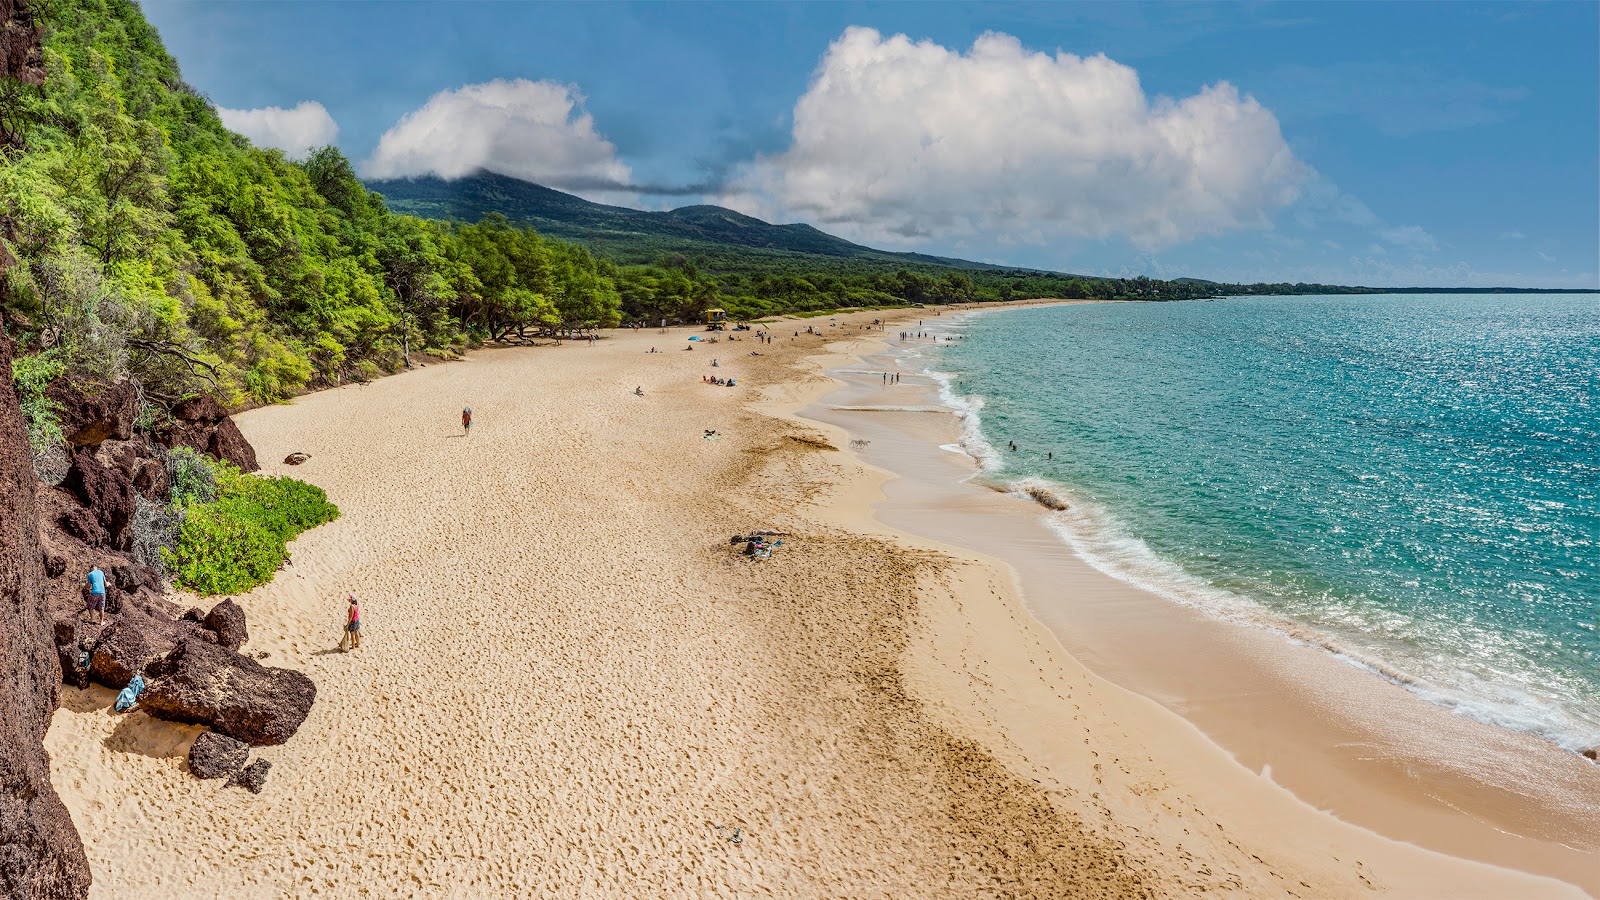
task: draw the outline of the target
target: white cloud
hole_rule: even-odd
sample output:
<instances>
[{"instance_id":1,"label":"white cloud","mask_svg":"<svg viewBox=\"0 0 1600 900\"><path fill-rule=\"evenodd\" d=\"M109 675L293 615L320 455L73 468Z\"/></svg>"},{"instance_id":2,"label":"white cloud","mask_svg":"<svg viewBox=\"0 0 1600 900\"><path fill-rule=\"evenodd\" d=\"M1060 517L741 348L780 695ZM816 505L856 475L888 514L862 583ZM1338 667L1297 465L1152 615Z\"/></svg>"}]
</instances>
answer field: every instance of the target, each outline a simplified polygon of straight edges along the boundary
<instances>
[{"instance_id":1,"label":"white cloud","mask_svg":"<svg viewBox=\"0 0 1600 900\"><path fill-rule=\"evenodd\" d=\"M1393 245L1419 252L1426 251L1430 252L1438 249L1437 241L1425 230L1419 226L1408 225L1383 228L1378 231L1379 236Z\"/></svg>"},{"instance_id":2,"label":"white cloud","mask_svg":"<svg viewBox=\"0 0 1600 900\"><path fill-rule=\"evenodd\" d=\"M1029 52L1011 35L985 33L965 53L901 35L885 38L872 29L852 27L832 44L793 113L792 143L785 152L749 163L720 201L756 215L803 218L863 240L905 245L932 239L1002 239L1032 233L1042 239L1123 237L1148 250L1234 229L1268 227L1272 213L1293 201L1311 172L1290 152L1273 114L1223 81L1182 100L1146 97L1135 70L1106 58Z\"/></svg>"},{"instance_id":3,"label":"white cloud","mask_svg":"<svg viewBox=\"0 0 1600 900\"><path fill-rule=\"evenodd\" d=\"M422 107L406 115L383 135L371 158L363 166L363 175L376 179L436 175L449 180L485 170L595 197L629 183L630 169L616 158L616 147L597 132L592 115L583 109L583 98L572 86L546 81L496 80L437 93Z\"/></svg>"},{"instance_id":4,"label":"white cloud","mask_svg":"<svg viewBox=\"0 0 1600 900\"><path fill-rule=\"evenodd\" d=\"M336 140L339 130L337 124L322 104L315 101L305 101L292 108L268 107L253 109L233 109L218 107L217 111L225 127L245 136L258 146L279 149L292 158L301 158L313 149L331 144Z\"/></svg>"}]
</instances>

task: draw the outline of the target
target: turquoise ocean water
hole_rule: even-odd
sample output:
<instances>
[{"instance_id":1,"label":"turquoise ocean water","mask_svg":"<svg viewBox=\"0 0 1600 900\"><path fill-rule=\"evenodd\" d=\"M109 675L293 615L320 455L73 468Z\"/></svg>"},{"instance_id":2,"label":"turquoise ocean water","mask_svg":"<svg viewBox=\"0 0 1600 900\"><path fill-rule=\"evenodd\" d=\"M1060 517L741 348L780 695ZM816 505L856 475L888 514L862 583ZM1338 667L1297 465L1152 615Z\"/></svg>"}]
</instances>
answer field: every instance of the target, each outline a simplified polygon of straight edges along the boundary
<instances>
[{"instance_id":1,"label":"turquoise ocean water","mask_svg":"<svg viewBox=\"0 0 1600 900\"><path fill-rule=\"evenodd\" d=\"M945 399L968 417L964 447L984 462L985 478L1019 489L1047 489L1070 503L1049 518L1062 539L1101 569L1184 602L1318 644L1465 715L1542 736L1570 750L1600 745L1600 296L1386 296L1253 298L1171 304L1101 304L1030 309L928 320L936 334L957 338L914 352L945 384Z\"/></svg>"}]
</instances>

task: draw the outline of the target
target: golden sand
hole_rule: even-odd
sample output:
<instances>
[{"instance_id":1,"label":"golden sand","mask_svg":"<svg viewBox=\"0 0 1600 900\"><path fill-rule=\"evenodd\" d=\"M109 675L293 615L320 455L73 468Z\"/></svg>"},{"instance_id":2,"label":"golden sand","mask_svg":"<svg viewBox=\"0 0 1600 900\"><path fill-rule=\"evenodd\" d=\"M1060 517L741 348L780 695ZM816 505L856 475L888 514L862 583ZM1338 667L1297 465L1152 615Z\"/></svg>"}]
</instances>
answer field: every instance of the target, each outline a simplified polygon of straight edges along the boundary
<instances>
[{"instance_id":1,"label":"golden sand","mask_svg":"<svg viewBox=\"0 0 1600 900\"><path fill-rule=\"evenodd\" d=\"M1173 713L1090 675L1020 605L1009 572L991 560L899 535L869 517L883 478L840 446L846 436L791 416L827 388L817 356L870 314L856 314L817 339L782 325L777 345L725 342L684 352L686 333L616 332L598 345L504 349L243 414L238 421L270 473L290 473L324 487L344 515L293 544L294 562L271 583L239 599L266 664L302 668L319 684L317 706L289 744L257 752L275 765L261 796L190 777L183 755L197 730L108 711L110 691L71 691L47 738L54 780L86 842L98 897L1179 897L1205 890L1247 896L1582 896L1563 884L1419 850L1337 821L1242 767ZM728 536L754 527L787 532L772 559L753 563L730 554ZM364 648L337 653L345 593L363 597ZM702 384L709 373L739 377L737 389ZM460 435L461 406L474 407L473 434ZM312 454L299 468L276 463L294 450Z\"/></svg>"}]
</instances>

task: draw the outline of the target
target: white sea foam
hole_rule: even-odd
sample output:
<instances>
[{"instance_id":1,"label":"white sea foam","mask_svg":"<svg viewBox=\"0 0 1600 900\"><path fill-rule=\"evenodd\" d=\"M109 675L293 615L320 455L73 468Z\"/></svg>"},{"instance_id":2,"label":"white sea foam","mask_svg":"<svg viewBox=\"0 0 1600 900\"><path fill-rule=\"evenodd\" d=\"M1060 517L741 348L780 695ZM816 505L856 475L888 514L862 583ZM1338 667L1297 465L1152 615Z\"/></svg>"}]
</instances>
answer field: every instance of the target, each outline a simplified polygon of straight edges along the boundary
<instances>
[{"instance_id":1,"label":"white sea foam","mask_svg":"<svg viewBox=\"0 0 1600 900\"><path fill-rule=\"evenodd\" d=\"M1498 684L1471 684L1475 679L1448 660L1417 666L1399 664L1324 631L1279 615L1249 597L1219 588L1156 553L1146 543L1129 534L1106 509L1076 494L1070 487L1044 479L1030 478L993 484L998 489L1032 499L1044 509L1044 522L1074 553L1101 572L1169 600L1236 623L1272 631L1294 642L1322 649L1346 663L1397 684L1425 700L1487 724L1536 735L1576 753L1600 745L1600 722L1567 709L1557 702ZM955 388L956 375L930 368L924 372L938 383L941 402L964 422L960 443L941 448L964 453L980 464L979 477L992 481L1002 464L1002 456L982 431L983 398L961 394ZM1420 676L1413 668L1427 669L1432 677Z\"/></svg>"}]
</instances>

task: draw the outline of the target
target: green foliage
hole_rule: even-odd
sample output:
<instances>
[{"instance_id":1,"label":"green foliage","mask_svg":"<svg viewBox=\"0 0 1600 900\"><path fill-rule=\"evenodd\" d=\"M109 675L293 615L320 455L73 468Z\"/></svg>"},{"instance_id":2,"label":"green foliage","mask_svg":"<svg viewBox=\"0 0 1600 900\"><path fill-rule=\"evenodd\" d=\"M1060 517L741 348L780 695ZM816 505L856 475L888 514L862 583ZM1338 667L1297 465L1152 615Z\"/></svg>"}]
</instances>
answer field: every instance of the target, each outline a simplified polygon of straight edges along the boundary
<instances>
[{"instance_id":1,"label":"green foliage","mask_svg":"<svg viewBox=\"0 0 1600 900\"><path fill-rule=\"evenodd\" d=\"M321 489L295 479L245 474L227 463L214 463L216 499L210 503L191 498L181 503L182 521L178 526L176 546L160 553L178 585L204 594L239 593L271 580L288 556L286 543L305 530L337 518L338 511Z\"/></svg>"},{"instance_id":2,"label":"green foliage","mask_svg":"<svg viewBox=\"0 0 1600 900\"><path fill-rule=\"evenodd\" d=\"M179 446L168 451L165 462L169 480L169 496L172 507L181 509L195 503L209 503L217 499L217 462L211 457L187 447Z\"/></svg>"},{"instance_id":3,"label":"green foliage","mask_svg":"<svg viewBox=\"0 0 1600 900\"><path fill-rule=\"evenodd\" d=\"M274 402L306 387L383 374L408 363L411 352L444 351L478 338L534 327L558 334L617 323L619 299L609 271L585 249L507 226L491 240L392 212L358 180L349 162L333 147L317 150L301 163L255 147L223 127L212 105L184 83L176 65L132 0L53 0L45 37L43 87L0 84L0 124L25 142L0 149L0 216L8 248L22 262L6 274L0 304L23 313L58 344L68 375L137 376L151 398L170 401L200 391L216 394L225 406ZM480 278L472 262L512 268Z\"/></svg>"},{"instance_id":4,"label":"green foliage","mask_svg":"<svg viewBox=\"0 0 1600 900\"><path fill-rule=\"evenodd\" d=\"M45 393L50 383L62 374L64 367L55 349L38 354L19 356L13 359L13 377L17 390L31 452L34 458L38 459L61 445L64 440L57 406Z\"/></svg>"}]
</instances>

